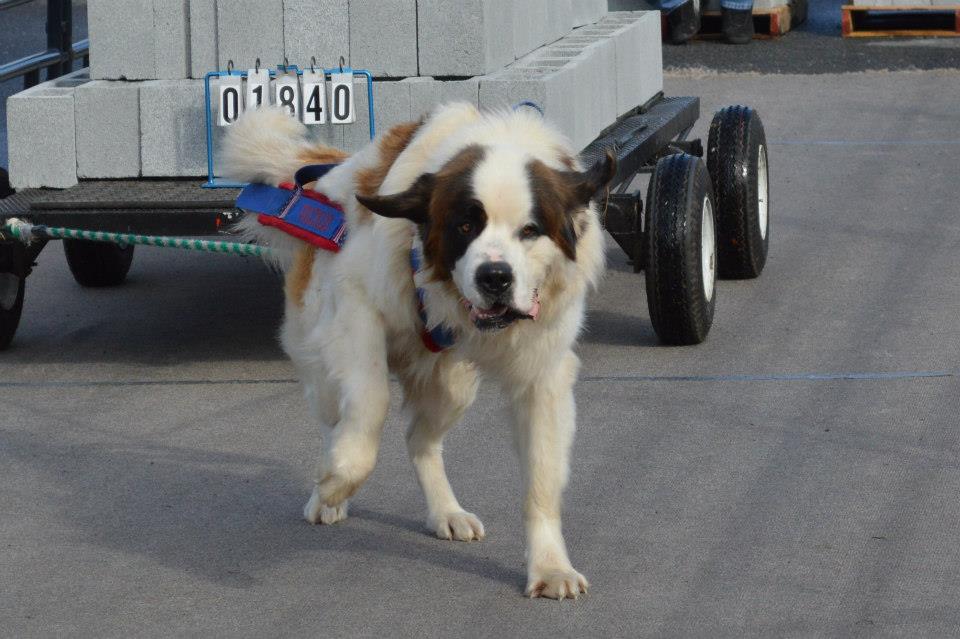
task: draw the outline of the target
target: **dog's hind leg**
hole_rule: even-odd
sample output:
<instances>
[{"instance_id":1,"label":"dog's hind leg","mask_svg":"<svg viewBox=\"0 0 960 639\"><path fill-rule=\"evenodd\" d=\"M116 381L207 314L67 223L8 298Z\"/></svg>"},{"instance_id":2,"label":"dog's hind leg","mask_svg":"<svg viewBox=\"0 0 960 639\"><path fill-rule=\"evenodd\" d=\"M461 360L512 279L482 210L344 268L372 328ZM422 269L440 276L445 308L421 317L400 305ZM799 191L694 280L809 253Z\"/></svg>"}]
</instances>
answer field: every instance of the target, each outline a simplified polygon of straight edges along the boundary
<instances>
[{"instance_id":1,"label":"dog's hind leg","mask_svg":"<svg viewBox=\"0 0 960 639\"><path fill-rule=\"evenodd\" d=\"M347 498L357 491L373 470L389 403L388 370L384 327L378 314L359 300L339 306L344 310L328 323L317 324L316 341L324 343L321 350L329 381L339 392L338 419L330 433L323 440L323 450L317 466L313 494L304 509L304 517L311 523L326 523L324 515L329 513L334 521L345 516Z\"/></svg>"},{"instance_id":2,"label":"dog's hind leg","mask_svg":"<svg viewBox=\"0 0 960 639\"><path fill-rule=\"evenodd\" d=\"M431 375L425 379L402 375L406 401L412 412L412 420L406 436L408 451L426 500L428 510L427 527L440 538L467 541L483 539L484 527L478 518L461 507L448 481L442 457L442 442L446 432L459 421L467 407L474 401L477 388L477 376L471 365L441 359Z\"/></svg>"},{"instance_id":3,"label":"dog's hind leg","mask_svg":"<svg viewBox=\"0 0 960 639\"><path fill-rule=\"evenodd\" d=\"M575 598L589 587L586 579L571 566L561 529L561 501L569 470L569 454L575 430L575 405L573 391L579 360L569 351L554 370L544 372L540 378L513 391L516 442L525 484L524 512L527 535L528 582L525 593L532 597Z\"/></svg>"}]
</instances>

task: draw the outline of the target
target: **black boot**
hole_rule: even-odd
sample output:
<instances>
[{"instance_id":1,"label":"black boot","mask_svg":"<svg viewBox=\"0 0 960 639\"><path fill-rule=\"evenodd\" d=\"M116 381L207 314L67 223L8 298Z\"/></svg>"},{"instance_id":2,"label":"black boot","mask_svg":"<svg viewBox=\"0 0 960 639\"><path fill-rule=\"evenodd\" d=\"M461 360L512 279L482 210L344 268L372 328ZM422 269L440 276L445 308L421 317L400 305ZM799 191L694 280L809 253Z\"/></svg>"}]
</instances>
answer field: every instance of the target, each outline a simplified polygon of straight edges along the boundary
<instances>
[{"instance_id":1,"label":"black boot","mask_svg":"<svg viewBox=\"0 0 960 639\"><path fill-rule=\"evenodd\" d=\"M734 10L722 8L721 14L722 24L722 31L727 41L733 44L747 44L752 40L754 33L754 28L751 10Z\"/></svg>"},{"instance_id":2,"label":"black boot","mask_svg":"<svg viewBox=\"0 0 960 639\"><path fill-rule=\"evenodd\" d=\"M667 15L667 20L670 36L671 43L676 44L680 44L686 42L699 32L700 28L700 15L694 0L685 0L687 1L671 10Z\"/></svg>"}]
</instances>

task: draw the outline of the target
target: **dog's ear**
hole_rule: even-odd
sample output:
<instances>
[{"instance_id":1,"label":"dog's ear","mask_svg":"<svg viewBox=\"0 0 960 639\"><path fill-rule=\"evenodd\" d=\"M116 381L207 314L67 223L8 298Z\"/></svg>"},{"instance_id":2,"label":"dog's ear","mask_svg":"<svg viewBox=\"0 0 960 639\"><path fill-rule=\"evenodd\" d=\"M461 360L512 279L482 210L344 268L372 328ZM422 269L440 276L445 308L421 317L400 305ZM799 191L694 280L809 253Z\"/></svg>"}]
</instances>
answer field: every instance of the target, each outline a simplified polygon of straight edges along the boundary
<instances>
[{"instance_id":1,"label":"dog's ear","mask_svg":"<svg viewBox=\"0 0 960 639\"><path fill-rule=\"evenodd\" d=\"M617 168L617 159L612 149L607 148L602 157L595 162L590 168L582 172L571 171L561 173L566 182L570 185L574 202L577 206L584 206L603 188L607 186L616 174Z\"/></svg>"},{"instance_id":2,"label":"dog's ear","mask_svg":"<svg viewBox=\"0 0 960 639\"><path fill-rule=\"evenodd\" d=\"M429 218L429 208L431 196L435 182L434 174L427 173L420 176L409 189L403 192L386 196L364 196L359 194L355 196L359 203L374 213L388 218L404 218L419 224L425 224Z\"/></svg>"}]
</instances>

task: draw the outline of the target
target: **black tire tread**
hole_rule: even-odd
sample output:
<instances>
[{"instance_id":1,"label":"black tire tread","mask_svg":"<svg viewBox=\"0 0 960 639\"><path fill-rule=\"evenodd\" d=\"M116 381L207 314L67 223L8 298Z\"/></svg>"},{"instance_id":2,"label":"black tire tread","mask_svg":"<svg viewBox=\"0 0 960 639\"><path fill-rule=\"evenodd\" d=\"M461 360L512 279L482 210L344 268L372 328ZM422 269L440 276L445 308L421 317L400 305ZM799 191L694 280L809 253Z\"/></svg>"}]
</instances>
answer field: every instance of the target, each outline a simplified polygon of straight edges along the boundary
<instances>
[{"instance_id":1,"label":"black tire tread","mask_svg":"<svg viewBox=\"0 0 960 639\"><path fill-rule=\"evenodd\" d=\"M710 179L702 160L686 154L673 154L663 158L658 162L648 187L647 251L646 278L648 304L653 327L662 342L673 345L697 344L704 340L711 327L717 290L708 302L703 293L702 270L700 264L700 215L693 212L701 210L703 195L711 192Z\"/></svg>"},{"instance_id":2,"label":"black tire tread","mask_svg":"<svg viewBox=\"0 0 960 639\"><path fill-rule=\"evenodd\" d=\"M756 200L757 182L757 166L751 166L758 147L766 144L762 123L754 110L746 106L736 105L726 107L715 114L709 129L707 166L712 180L716 201L716 217L718 236L718 273L720 277L730 279L747 279L759 277L765 265L769 243L769 225L765 239L758 232L758 212ZM745 163L748 169L746 179L742 176Z\"/></svg>"},{"instance_id":3,"label":"black tire tread","mask_svg":"<svg viewBox=\"0 0 960 639\"><path fill-rule=\"evenodd\" d=\"M111 243L80 240L64 240L64 250L69 268L78 284L87 287L100 287L115 286L123 283L131 266L134 249L133 245L123 247Z\"/></svg>"}]
</instances>

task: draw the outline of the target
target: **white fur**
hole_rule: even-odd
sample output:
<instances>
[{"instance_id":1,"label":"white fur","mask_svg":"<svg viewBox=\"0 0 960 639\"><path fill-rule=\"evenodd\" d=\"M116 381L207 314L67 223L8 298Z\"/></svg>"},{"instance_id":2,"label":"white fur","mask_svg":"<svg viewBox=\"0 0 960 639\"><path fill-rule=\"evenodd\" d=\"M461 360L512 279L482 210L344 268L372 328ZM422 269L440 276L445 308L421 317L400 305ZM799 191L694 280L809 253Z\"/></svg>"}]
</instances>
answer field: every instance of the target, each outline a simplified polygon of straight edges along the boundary
<instances>
[{"instance_id":1,"label":"white fur","mask_svg":"<svg viewBox=\"0 0 960 639\"><path fill-rule=\"evenodd\" d=\"M449 284L431 281L429 268L416 274L416 283L425 289L429 325L446 324L460 333L456 346L440 354L431 353L422 345L408 254L416 234L412 222L375 216L371 222L354 197L356 171L380 161L376 141L322 178L316 187L346 207L349 238L339 254L317 251L302 306L288 298L281 340L300 375L313 414L326 428L313 493L303 512L310 523L333 523L346 517L346 502L373 470L389 402L388 373L399 378L412 419L407 436L408 451L427 501L427 525L438 537L463 540L483 539L485 531L478 518L462 509L448 482L442 460L442 438L475 399L479 371L500 383L513 408L514 438L525 481L524 513L527 532L528 595L560 598L577 596L588 584L567 557L559 516L575 427L574 385L579 363L572 350L584 317L585 294L603 270L603 244L596 210L588 206L577 244L577 261L568 260L548 238L522 240L517 233L531 218L531 198L524 166L532 157L560 170L562 156L575 157L568 141L540 118L525 111L482 114L468 104L441 106L431 115L393 165L380 189L383 195L404 191L424 172L436 171L468 144L483 144L490 160L477 168L473 188L490 210L490 223L454 267L453 278L460 292L451 295ZM301 126L272 110L262 110L243 117L229 132L226 159L233 178L277 183L288 179L297 168L296 158L307 143ZM522 320L496 333L477 331L459 298L480 302L472 283L474 271L483 260L498 256L510 262L516 272L516 306L523 311L530 306L534 288L540 291L542 310L537 321ZM290 246L292 240L258 230L259 241Z\"/></svg>"}]
</instances>

